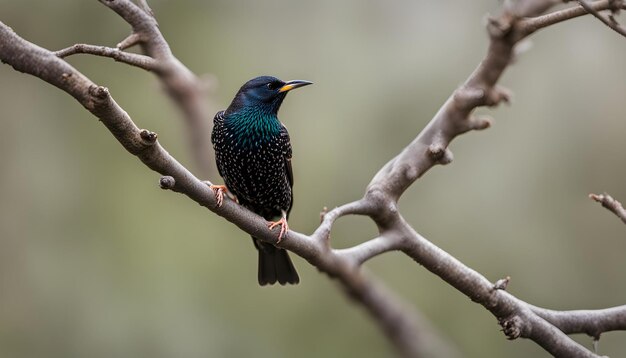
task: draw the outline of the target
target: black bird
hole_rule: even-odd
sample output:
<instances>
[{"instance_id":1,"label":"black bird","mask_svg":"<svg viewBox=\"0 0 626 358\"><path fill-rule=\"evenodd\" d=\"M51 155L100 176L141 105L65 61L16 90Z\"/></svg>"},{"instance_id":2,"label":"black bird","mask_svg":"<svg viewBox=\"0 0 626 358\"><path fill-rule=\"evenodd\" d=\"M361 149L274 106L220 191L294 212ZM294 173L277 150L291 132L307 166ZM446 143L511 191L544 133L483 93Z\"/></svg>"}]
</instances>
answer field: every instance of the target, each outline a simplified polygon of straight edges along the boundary
<instances>
[{"instance_id":1,"label":"black bird","mask_svg":"<svg viewBox=\"0 0 626 358\"><path fill-rule=\"evenodd\" d=\"M278 243L288 229L287 219L293 203L293 178L291 161L292 151L289 134L286 128L278 119L277 113L289 90L312 84L312 82L297 80L286 82L270 76L262 76L250 80L242 86L227 109L216 114L211 138L215 151L218 170L226 185L215 185L211 187L215 192L220 206L223 199L224 190L229 190L236 198L238 203L267 219L270 230L279 225ZM273 284L298 284L299 277L286 251L252 237L255 246L259 252L258 273L258 281L260 285Z\"/></svg>"}]
</instances>

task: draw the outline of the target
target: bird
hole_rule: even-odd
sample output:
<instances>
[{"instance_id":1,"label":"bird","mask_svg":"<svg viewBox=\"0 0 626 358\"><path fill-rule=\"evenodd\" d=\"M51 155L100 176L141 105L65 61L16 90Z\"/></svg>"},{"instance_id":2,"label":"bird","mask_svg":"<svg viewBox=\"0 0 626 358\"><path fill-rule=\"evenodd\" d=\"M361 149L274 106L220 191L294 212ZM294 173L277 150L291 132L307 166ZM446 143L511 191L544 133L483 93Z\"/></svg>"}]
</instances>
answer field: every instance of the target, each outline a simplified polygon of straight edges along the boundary
<instances>
[{"instance_id":1,"label":"bird","mask_svg":"<svg viewBox=\"0 0 626 358\"><path fill-rule=\"evenodd\" d=\"M289 134L285 125L280 122L277 115L283 101L289 91L312 84L312 82L301 80L284 81L272 76L260 76L250 80L241 87L226 110L220 111L215 115L211 139L213 145L218 172L224 181L224 185L211 185L211 189L215 192L218 207L222 205L224 194L230 192L239 204L261 216L267 221L270 230L280 226L277 243L281 241L284 235L289 230L287 221L293 205L293 194L292 149ZM258 251L258 283L262 286L278 283L282 285L299 283L299 276L286 250L260 240L252 236L253 243Z\"/></svg>"}]
</instances>

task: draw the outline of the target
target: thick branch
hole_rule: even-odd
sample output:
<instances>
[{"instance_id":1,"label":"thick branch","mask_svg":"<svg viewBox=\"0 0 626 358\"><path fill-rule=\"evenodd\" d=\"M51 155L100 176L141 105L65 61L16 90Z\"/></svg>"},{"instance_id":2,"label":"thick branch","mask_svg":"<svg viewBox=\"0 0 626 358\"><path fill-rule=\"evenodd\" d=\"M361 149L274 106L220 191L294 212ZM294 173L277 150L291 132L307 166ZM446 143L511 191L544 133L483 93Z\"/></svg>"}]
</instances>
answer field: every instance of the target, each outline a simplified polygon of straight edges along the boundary
<instances>
[{"instance_id":1,"label":"thick branch","mask_svg":"<svg viewBox=\"0 0 626 358\"><path fill-rule=\"evenodd\" d=\"M491 40L486 56L462 86L455 91L442 106L434 117L412 142L397 156L390 161L377 173L368 186L368 191L380 191L390 199L396 201L411 184L436 164L448 164L453 157L447 148L455 137L468 131L489 128L490 121L470 114L478 106L495 106L502 102L508 102L509 92L495 85L514 57L514 46L521 40L539 29L579 16L587 13L582 7L578 6L544 15L519 20L506 11L499 18L490 20L488 30ZM595 1L590 6L598 11L610 8L610 0Z\"/></svg>"},{"instance_id":2,"label":"thick branch","mask_svg":"<svg viewBox=\"0 0 626 358\"><path fill-rule=\"evenodd\" d=\"M466 266L416 233L395 211L386 208L394 208L400 196L414 181L436 164L448 164L453 156L447 147L455 137L470 130L488 128L489 120L473 116L471 111L480 106L493 106L508 101L509 95L507 91L497 86L497 82L513 59L515 44L538 29L584 14L584 9L577 7L555 12L551 14L520 20L519 13L511 14L520 8L509 8L500 17L490 20L488 27L491 41L486 56L464 84L452 94L429 123L401 153L386 164L371 181L363 200L376 202L377 212L388 212L389 215L372 217L381 228L389 228L381 232L381 237L404 237L399 249L476 302L481 304L496 316L510 339L521 337L532 339L553 355L566 357L575 356L596 356L568 337L561 331L531 310L530 306L499 289L477 272ZM378 237L374 242L359 245L371 251L382 252L398 248L393 244L382 245ZM609 1L599 1L592 4L593 8L604 9L609 7ZM544 11L546 6L537 1L537 6L527 6L525 11L532 9ZM360 250L354 248L347 251L358 257L363 256ZM537 13L525 13L524 15L540 15Z\"/></svg>"},{"instance_id":3,"label":"thick branch","mask_svg":"<svg viewBox=\"0 0 626 358\"><path fill-rule=\"evenodd\" d=\"M457 136L470 130L488 128L490 124L486 119L470 116L471 111L476 107L482 105L494 106L503 101L508 101L508 92L494 85L509 63L513 55L513 45L505 34L492 35L492 39L487 55L479 66L463 85L452 94L429 123L419 134L403 151L384 166L376 175L369 184L368 191L380 191L384 196L388 196L390 200L397 201L402 194L412 183L444 158L443 163L449 163L452 157L447 149L451 141Z\"/></svg>"},{"instance_id":4,"label":"thick branch","mask_svg":"<svg viewBox=\"0 0 626 358\"><path fill-rule=\"evenodd\" d=\"M493 283L479 273L465 265L451 255L436 246L413 230L408 224L404 223L402 230L407 244L401 248L403 252L477 303L481 304L495 316L501 325L506 336L510 339L515 339L521 337L533 340L553 355L559 357L598 357L576 342L571 339L555 326L535 314L529 305L500 289L495 288Z\"/></svg>"}]
</instances>

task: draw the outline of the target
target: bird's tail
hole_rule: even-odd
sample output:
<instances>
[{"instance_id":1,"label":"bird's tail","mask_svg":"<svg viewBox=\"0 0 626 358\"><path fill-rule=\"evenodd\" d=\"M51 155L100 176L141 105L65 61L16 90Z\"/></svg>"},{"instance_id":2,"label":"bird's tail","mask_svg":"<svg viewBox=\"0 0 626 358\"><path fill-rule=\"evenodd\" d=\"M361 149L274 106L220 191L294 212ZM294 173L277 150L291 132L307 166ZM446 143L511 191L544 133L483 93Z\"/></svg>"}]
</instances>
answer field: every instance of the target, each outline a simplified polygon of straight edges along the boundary
<instances>
[{"instance_id":1,"label":"bird's tail","mask_svg":"<svg viewBox=\"0 0 626 358\"><path fill-rule=\"evenodd\" d=\"M282 285L289 284L295 284L299 283L299 277L286 250L278 248L271 244L258 240L253 237L253 241L259 253L258 266L258 281L260 285L274 284L277 282Z\"/></svg>"}]
</instances>

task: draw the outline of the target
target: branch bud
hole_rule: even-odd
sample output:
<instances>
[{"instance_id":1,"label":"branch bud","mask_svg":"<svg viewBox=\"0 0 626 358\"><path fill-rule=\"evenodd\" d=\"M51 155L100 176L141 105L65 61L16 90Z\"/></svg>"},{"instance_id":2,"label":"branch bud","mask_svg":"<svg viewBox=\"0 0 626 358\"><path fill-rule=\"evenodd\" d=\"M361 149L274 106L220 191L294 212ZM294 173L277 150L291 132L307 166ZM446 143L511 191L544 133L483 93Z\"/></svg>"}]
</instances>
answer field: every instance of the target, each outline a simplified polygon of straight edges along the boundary
<instances>
[{"instance_id":1,"label":"branch bud","mask_svg":"<svg viewBox=\"0 0 626 358\"><path fill-rule=\"evenodd\" d=\"M160 188L165 190L170 189L171 189L175 186L175 182L176 183L174 178L170 176L164 176L160 178L159 182Z\"/></svg>"},{"instance_id":2,"label":"branch bud","mask_svg":"<svg viewBox=\"0 0 626 358\"><path fill-rule=\"evenodd\" d=\"M144 129L142 129L140 133L140 136L142 140L142 143L147 146L153 145L156 141L158 136L157 133Z\"/></svg>"}]
</instances>

